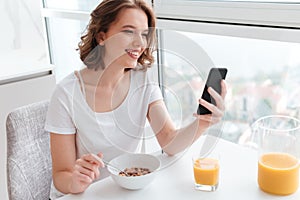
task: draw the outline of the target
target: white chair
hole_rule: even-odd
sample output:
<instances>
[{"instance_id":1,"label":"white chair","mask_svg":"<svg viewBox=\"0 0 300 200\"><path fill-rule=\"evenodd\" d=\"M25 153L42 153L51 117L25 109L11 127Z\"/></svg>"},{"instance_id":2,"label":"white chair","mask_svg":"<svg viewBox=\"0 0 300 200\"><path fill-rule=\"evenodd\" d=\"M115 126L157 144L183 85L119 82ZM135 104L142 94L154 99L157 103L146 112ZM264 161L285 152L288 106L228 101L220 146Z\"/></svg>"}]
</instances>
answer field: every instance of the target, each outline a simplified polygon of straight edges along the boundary
<instances>
[{"instance_id":1,"label":"white chair","mask_svg":"<svg viewBox=\"0 0 300 200\"><path fill-rule=\"evenodd\" d=\"M48 101L44 101L17 108L8 115L6 123L7 139L7 183L9 199L12 200L49 200L50 189L52 177L52 169L50 149L49 133L44 130L45 119L48 106Z\"/></svg>"}]
</instances>

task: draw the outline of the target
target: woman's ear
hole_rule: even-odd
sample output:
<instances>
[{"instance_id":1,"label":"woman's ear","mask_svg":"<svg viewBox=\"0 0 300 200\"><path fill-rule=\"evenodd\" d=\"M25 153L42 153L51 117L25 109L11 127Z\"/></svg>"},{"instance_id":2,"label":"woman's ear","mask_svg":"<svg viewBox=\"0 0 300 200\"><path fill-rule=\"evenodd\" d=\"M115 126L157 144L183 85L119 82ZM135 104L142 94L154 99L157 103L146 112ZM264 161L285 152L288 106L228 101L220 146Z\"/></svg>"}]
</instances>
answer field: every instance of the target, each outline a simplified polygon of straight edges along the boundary
<instances>
[{"instance_id":1,"label":"woman's ear","mask_svg":"<svg viewBox=\"0 0 300 200\"><path fill-rule=\"evenodd\" d=\"M105 33L103 32L99 32L96 37L97 41L100 46L104 46L105 37Z\"/></svg>"}]
</instances>

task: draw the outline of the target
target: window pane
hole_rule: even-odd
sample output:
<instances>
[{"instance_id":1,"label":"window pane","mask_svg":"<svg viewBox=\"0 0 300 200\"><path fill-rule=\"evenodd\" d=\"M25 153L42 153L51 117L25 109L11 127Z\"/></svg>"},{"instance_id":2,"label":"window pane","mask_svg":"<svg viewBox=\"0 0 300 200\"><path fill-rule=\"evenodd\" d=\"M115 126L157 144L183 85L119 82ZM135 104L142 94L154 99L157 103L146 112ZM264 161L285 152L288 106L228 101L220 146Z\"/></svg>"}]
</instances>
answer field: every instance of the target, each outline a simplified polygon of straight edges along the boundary
<instances>
[{"instance_id":1,"label":"window pane","mask_svg":"<svg viewBox=\"0 0 300 200\"><path fill-rule=\"evenodd\" d=\"M50 53L52 61L56 68L56 77L58 82L67 75L72 72L81 68L82 64L81 60L80 60L78 51L75 50L78 48L78 42L80 41L80 37L86 26L87 22L76 20L65 19L57 18L47 18L48 35L49 39Z\"/></svg>"},{"instance_id":2,"label":"window pane","mask_svg":"<svg viewBox=\"0 0 300 200\"><path fill-rule=\"evenodd\" d=\"M44 0L44 7L47 8L57 9L70 10L89 11L93 10L101 1L97 0L91 0L85 1L75 0L77 1L71 0L63 0L65 1L57 0Z\"/></svg>"},{"instance_id":3,"label":"window pane","mask_svg":"<svg viewBox=\"0 0 300 200\"><path fill-rule=\"evenodd\" d=\"M300 76L300 58L298 55L300 51L300 43L293 43L252 39L202 34L198 33L170 31L165 30L162 33L162 50L164 63L163 64L164 86L167 105L178 126L182 126L193 119L192 115L196 110L198 105L197 100L201 95L208 72L211 67L228 67L228 72L227 77L228 93L226 99L226 106L225 121L223 129L222 137L231 141L244 143L247 139L247 130L250 124L260 117L269 114L282 114L300 117L300 81L298 77Z\"/></svg>"}]
</instances>

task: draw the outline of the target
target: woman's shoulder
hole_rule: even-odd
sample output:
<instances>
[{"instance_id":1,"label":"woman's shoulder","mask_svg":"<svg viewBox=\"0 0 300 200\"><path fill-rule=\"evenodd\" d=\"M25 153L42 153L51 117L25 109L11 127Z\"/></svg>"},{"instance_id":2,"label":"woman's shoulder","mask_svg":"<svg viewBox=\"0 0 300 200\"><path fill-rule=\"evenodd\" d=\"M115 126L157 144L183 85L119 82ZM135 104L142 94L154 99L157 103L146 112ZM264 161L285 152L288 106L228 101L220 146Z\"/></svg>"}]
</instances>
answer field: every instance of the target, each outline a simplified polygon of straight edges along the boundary
<instances>
[{"instance_id":1,"label":"woman's shoulder","mask_svg":"<svg viewBox=\"0 0 300 200\"><path fill-rule=\"evenodd\" d=\"M77 81L77 78L75 74L74 73L73 71L72 73L71 73L66 76L61 80L57 83L57 87L64 88L66 88L70 89L70 87L74 87L74 83L75 85Z\"/></svg>"},{"instance_id":2,"label":"woman's shoulder","mask_svg":"<svg viewBox=\"0 0 300 200\"><path fill-rule=\"evenodd\" d=\"M55 93L64 93L68 94L70 91L74 91L74 89L77 83L77 78L74 73L75 72L73 72L69 74L57 83L55 90L54 94Z\"/></svg>"},{"instance_id":3,"label":"woman's shoulder","mask_svg":"<svg viewBox=\"0 0 300 200\"><path fill-rule=\"evenodd\" d=\"M58 82L58 85L66 85L70 83L72 83L76 81L76 77L74 72L73 72L69 74L64 77L63 79Z\"/></svg>"}]
</instances>

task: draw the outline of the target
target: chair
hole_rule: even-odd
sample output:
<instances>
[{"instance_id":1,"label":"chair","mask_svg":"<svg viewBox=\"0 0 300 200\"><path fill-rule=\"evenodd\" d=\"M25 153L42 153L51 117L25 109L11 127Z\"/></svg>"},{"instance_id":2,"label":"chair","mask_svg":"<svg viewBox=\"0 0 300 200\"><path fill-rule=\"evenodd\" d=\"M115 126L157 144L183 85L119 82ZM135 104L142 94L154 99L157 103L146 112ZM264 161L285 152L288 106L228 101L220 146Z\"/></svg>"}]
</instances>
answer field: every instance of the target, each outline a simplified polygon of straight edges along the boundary
<instances>
[{"instance_id":1,"label":"chair","mask_svg":"<svg viewBox=\"0 0 300 200\"><path fill-rule=\"evenodd\" d=\"M52 178L52 168L50 150L50 142L49 133L44 130L45 120L49 102L46 101L36 103L18 108L10 113L7 118L6 124L7 138L7 183L9 199L12 200L49 200L51 182Z\"/></svg>"}]
</instances>

